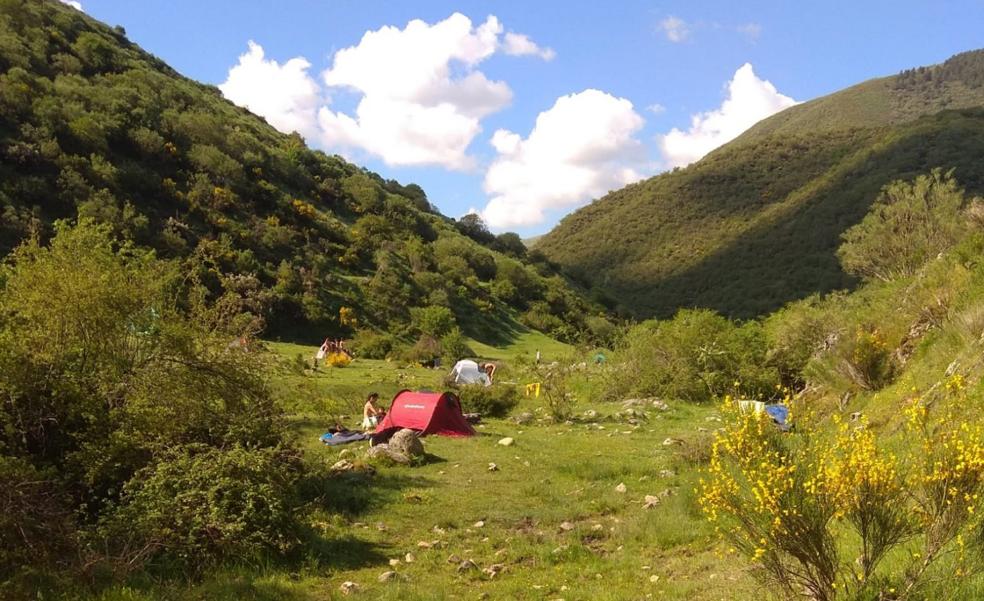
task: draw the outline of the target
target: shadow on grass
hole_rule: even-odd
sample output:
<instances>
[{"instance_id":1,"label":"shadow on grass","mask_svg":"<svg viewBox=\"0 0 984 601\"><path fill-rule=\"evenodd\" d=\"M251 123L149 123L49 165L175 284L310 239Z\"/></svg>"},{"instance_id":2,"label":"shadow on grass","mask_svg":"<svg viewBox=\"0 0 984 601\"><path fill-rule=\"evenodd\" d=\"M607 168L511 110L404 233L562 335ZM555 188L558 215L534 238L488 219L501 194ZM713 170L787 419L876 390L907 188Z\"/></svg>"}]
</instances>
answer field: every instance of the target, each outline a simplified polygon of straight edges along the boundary
<instances>
[{"instance_id":1,"label":"shadow on grass","mask_svg":"<svg viewBox=\"0 0 984 601\"><path fill-rule=\"evenodd\" d=\"M310 565L312 560L316 561L319 566L342 570L352 570L388 564L388 559L392 552L392 545L371 542L360 539L354 536L332 536L330 537L319 537L308 543L305 553L307 559L306 564Z\"/></svg>"},{"instance_id":2,"label":"shadow on grass","mask_svg":"<svg viewBox=\"0 0 984 601\"><path fill-rule=\"evenodd\" d=\"M399 493L406 488L428 488L434 484L433 480L417 476L407 475L373 473L368 471L355 471L331 477L313 477L303 484L303 494L314 506L332 513L340 514L351 519L399 500ZM439 462L445 460L438 458L434 458Z\"/></svg>"}]
</instances>

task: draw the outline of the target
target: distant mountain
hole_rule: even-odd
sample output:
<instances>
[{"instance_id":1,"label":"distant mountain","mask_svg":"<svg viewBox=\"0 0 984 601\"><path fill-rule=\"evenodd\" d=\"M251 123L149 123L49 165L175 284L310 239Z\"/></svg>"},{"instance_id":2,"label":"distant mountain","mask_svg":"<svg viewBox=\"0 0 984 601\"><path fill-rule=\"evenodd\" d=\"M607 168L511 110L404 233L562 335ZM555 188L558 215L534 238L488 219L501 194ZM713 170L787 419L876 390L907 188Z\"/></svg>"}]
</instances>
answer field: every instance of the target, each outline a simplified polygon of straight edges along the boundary
<instances>
[{"instance_id":1,"label":"distant mountain","mask_svg":"<svg viewBox=\"0 0 984 601\"><path fill-rule=\"evenodd\" d=\"M709 307L738 318L758 315L804 295L852 286L852 281L839 267L835 254L842 232L862 218L882 186L897 178L908 178L936 167L955 170L955 177L973 193L984 190L984 49L957 55L940 65L909 70L894 76L871 80L830 95L789 108L757 124L735 140L687 168L677 169L613 192L570 215L536 244L538 249L611 304L636 317L668 316L681 307Z\"/></svg>"},{"instance_id":2,"label":"distant mountain","mask_svg":"<svg viewBox=\"0 0 984 601\"><path fill-rule=\"evenodd\" d=\"M270 334L308 338L352 334L353 324L409 336L410 309L431 305L447 305L468 334L485 338L504 334L524 324L572 341L584 330L586 318L601 309L589 305L546 261L531 261L516 234L492 236L480 221L448 219L435 211L420 186L404 185L307 147L299 135L283 135L254 114L225 100L216 88L190 81L127 39L124 29L109 27L55 0L6 0L0 3L0 258L28 236L48 237L54 220L81 217L112 223L119 237L156 250L163 258L206 256L223 271L239 275L238 284L266 316ZM340 320L341 308L352 309Z\"/></svg>"}]
</instances>

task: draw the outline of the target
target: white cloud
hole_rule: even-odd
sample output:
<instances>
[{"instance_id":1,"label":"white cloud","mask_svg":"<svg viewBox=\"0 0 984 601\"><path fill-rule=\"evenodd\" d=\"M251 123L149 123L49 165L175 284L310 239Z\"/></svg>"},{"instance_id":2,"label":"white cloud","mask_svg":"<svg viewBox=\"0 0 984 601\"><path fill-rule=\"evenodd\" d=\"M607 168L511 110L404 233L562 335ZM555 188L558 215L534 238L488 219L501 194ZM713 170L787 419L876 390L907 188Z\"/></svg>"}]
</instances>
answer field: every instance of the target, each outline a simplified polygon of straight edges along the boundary
<instances>
[{"instance_id":1,"label":"white cloud","mask_svg":"<svg viewBox=\"0 0 984 601\"><path fill-rule=\"evenodd\" d=\"M83 11L82 3L77 0L60 0L62 3L72 7L79 11Z\"/></svg>"},{"instance_id":2,"label":"white cloud","mask_svg":"<svg viewBox=\"0 0 984 601\"><path fill-rule=\"evenodd\" d=\"M589 89L579 93L560 97L552 108L539 114L532 130L526 139L511 131L497 130L490 143L499 155L489 168L484 181L485 190L492 198L480 214L490 227L499 229L543 222L547 210L577 206L608 191L640 179L646 162L645 149L635 136L644 123L629 101L598 90Z\"/></svg>"},{"instance_id":3,"label":"white cloud","mask_svg":"<svg viewBox=\"0 0 984 601\"><path fill-rule=\"evenodd\" d=\"M690 27L683 19L670 15L658 23L658 27L665 35L669 41L676 43L682 42L688 38L691 32Z\"/></svg>"},{"instance_id":4,"label":"white cloud","mask_svg":"<svg viewBox=\"0 0 984 601\"><path fill-rule=\"evenodd\" d=\"M511 103L513 93L505 82L489 80L477 66L496 53L537 56L548 61L556 55L552 49L540 47L525 34L503 33L503 26L494 15L477 25L464 15L457 13L434 24L412 19L403 29L389 26L365 33L359 43L336 52L331 67L322 73L320 83L308 74L311 64L301 56L281 64L265 58L263 47L251 42L220 88L228 99L263 116L282 132L298 131L315 144L333 151L364 151L379 157L389 165L436 165L451 169L469 169L476 163L466 150L481 130L481 120ZM359 99L351 115L328 105L331 90L353 92Z\"/></svg>"},{"instance_id":5,"label":"white cloud","mask_svg":"<svg viewBox=\"0 0 984 601\"><path fill-rule=\"evenodd\" d=\"M226 81L218 86L226 98L266 118L269 123L279 130L287 133L296 131L309 138L318 135L317 124L317 111L322 102L320 89L317 83L307 72L311 65L307 60L301 57L292 58L283 64L265 58L264 48L250 40L247 52L239 57L239 63L230 69Z\"/></svg>"},{"instance_id":6,"label":"white cloud","mask_svg":"<svg viewBox=\"0 0 984 601\"><path fill-rule=\"evenodd\" d=\"M738 32L746 36L750 41L755 41L760 37L763 28L760 24L753 22L743 24L739 25L734 29Z\"/></svg>"},{"instance_id":7,"label":"white cloud","mask_svg":"<svg viewBox=\"0 0 984 601\"><path fill-rule=\"evenodd\" d=\"M663 156L668 166L683 166L698 160L712 150L732 140L757 122L798 102L780 93L769 81L760 79L755 74L751 64L746 63L735 72L728 86L728 95L719 108L691 116L691 127L685 132L675 128L661 138L660 143Z\"/></svg>"},{"instance_id":8,"label":"white cloud","mask_svg":"<svg viewBox=\"0 0 984 601\"><path fill-rule=\"evenodd\" d=\"M520 56L529 55L537 56L546 61L552 60L556 55L555 51L550 48L541 48L526 35L509 32L505 34L502 44L503 51L508 55Z\"/></svg>"},{"instance_id":9,"label":"white cloud","mask_svg":"<svg viewBox=\"0 0 984 601\"><path fill-rule=\"evenodd\" d=\"M490 80L475 67L499 50L508 53L541 55L545 52L525 36L507 33L504 43L501 38L503 27L495 16L476 26L464 15L457 13L432 25L419 20L410 21L404 29L386 27L366 33L358 45L337 51L332 67L322 75L326 86L350 89L363 94L353 116L325 107L320 110L319 119L325 145L358 148L380 157L389 165L438 165L451 169L469 169L475 162L467 153L468 146L481 129L481 119L511 103L512 92L506 82Z\"/></svg>"},{"instance_id":10,"label":"white cloud","mask_svg":"<svg viewBox=\"0 0 984 601\"><path fill-rule=\"evenodd\" d=\"M647 110L654 114L661 114L666 111L666 107L659 103L654 103L647 106L646 109Z\"/></svg>"}]
</instances>

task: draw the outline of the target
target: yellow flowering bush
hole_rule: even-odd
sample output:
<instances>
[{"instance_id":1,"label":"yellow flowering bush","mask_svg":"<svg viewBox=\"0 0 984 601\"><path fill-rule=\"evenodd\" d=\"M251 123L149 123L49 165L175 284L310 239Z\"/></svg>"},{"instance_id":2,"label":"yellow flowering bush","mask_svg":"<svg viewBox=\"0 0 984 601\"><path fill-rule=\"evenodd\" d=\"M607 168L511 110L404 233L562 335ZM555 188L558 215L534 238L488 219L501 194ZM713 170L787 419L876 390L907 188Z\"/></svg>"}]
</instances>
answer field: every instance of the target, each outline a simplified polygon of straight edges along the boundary
<instances>
[{"instance_id":1,"label":"yellow flowering bush","mask_svg":"<svg viewBox=\"0 0 984 601\"><path fill-rule=\"evenodd\" d=\"M729 417L728 424L716 434L707 470L701 482L699 501L703 511L732 546L732 550L754 561L758 576L788 596L823 600L870 595L870 589L891 580L900 582L898 599L911 593L937 559L950 555L955 559L957 576L966 574L965 553L969 538L980 539L980 499L984 492L984 427L959 420L952 408L961 406L962 378L950 379L935 407L916 397L906 410L907 424L902 454L892 453L865 422L846 423L835 416L830 420L833 428L798 434L783 434L762 412L740 411L736 402L726 397L723 410ZM899 572L878 573L886 556L903 545L910 551Z\"/></svg>"},{"instance_id":2,"label":"yellow flowering bush","mask_svg":"<svg viewBox=\"0 0 984 601\"><path fill-rule=\"evenodd\" d=\"M327 355L326 360L327 364L333 367L345 367L349 365L352 360L350 356L344 353L338 352L332 352Z\"/></svg>"}]
</instances>

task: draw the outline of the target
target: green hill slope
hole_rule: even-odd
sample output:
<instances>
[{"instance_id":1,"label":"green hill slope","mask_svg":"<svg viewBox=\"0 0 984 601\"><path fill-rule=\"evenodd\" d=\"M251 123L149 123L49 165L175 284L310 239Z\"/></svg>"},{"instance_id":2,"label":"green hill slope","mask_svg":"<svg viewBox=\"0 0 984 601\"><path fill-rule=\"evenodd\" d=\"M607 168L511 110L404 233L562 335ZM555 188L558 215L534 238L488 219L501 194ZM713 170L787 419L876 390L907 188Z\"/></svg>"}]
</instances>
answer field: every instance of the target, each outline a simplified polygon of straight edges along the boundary
<instances>
[{"instance_id":1,"label":"green hill slope","mask_svg":"<svg viewBox=\"0 0 984 601\"><path fill-rule=\"evenodd\" d=\"M843 231L861 219L883 185L936 167L953 168L959 181L971 191L984 190L984 166L978 161L984 149L984 85L984 50L955 56L942 65L903 72L897 76L872 80L820 99L798 105L761 122L735 140L687 168L675 170L613 192L569 216L537 243L537 248L624 312L640 316L667 316L680 307L703 306L740 318L761 314L810 293L848 287L853 283L841 270L834 254Z\"/></svg>"},{"instance_id":2,"label":"green hill slope","mask_svg":"<svg viewBox=\"0 0 984 601\"><path fill-rule=\"evenodd\" d=\"M527 324L568 340L578 337L593 309L543 260L534 265L514 234L492 237L480 223L454 221L435 212L420 187L389 181L336 157L310 150L299 136L280 134L262 119L225 100L217 89L186 79L129 41L121 28L112 29L56 1L34 2L0 1L0 257L31 235L50 236L53 221L80 216L113 224L117 235L169 258L205 257L223 272L239 276L232 282L267 320L268 334L308 338L351 335L354 322L338 317L342 307L351 308L359 326L410 335L410 308L435 304L450 307L467 334L489 340Z\"/></svg>"}]
</instances>

